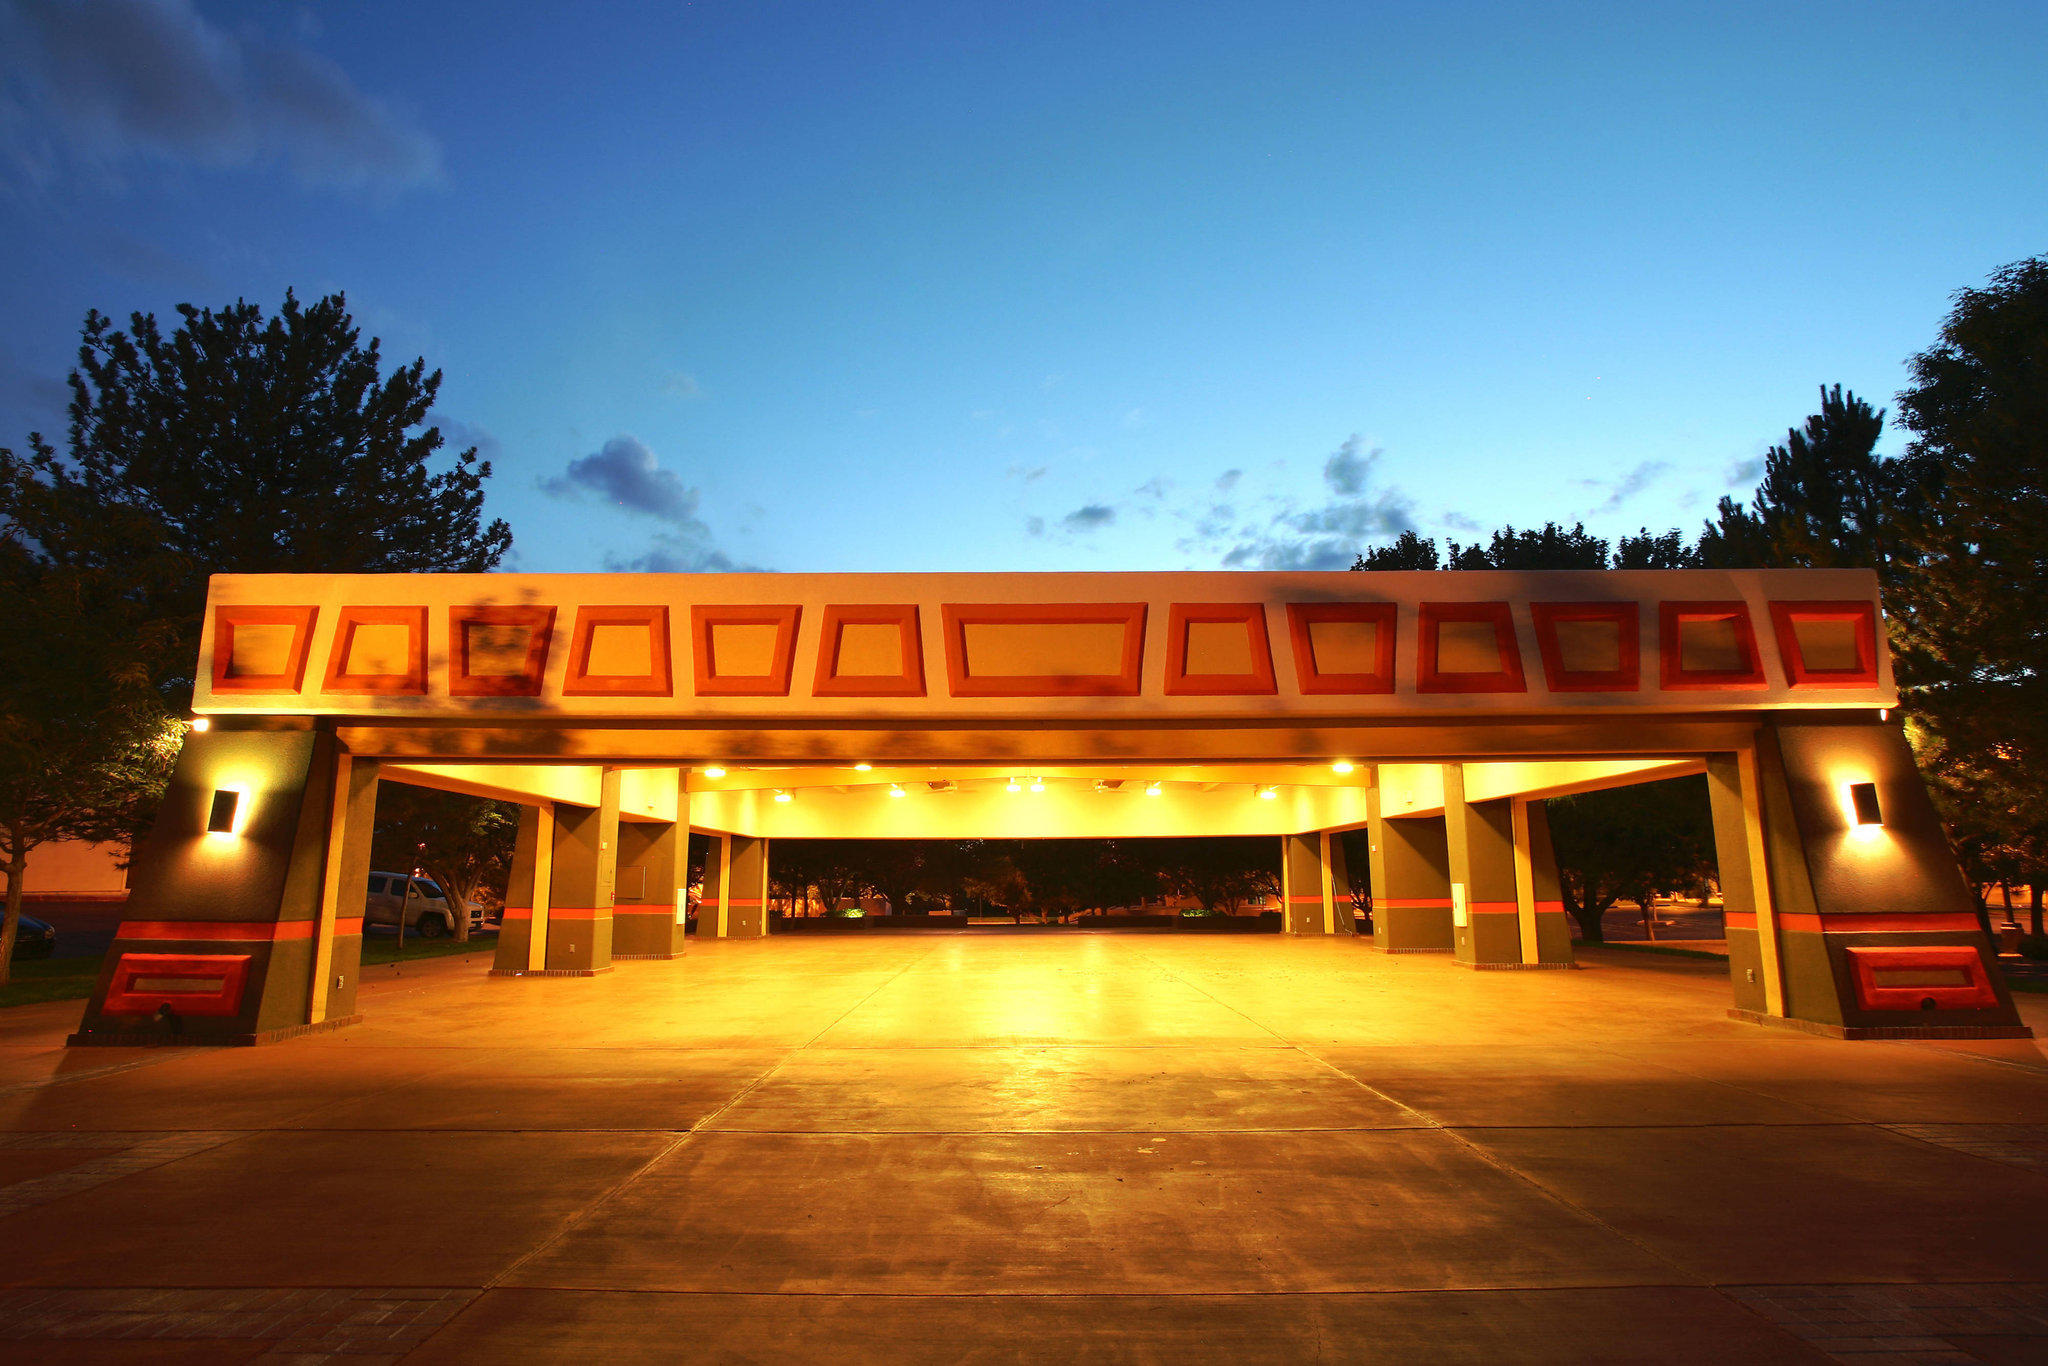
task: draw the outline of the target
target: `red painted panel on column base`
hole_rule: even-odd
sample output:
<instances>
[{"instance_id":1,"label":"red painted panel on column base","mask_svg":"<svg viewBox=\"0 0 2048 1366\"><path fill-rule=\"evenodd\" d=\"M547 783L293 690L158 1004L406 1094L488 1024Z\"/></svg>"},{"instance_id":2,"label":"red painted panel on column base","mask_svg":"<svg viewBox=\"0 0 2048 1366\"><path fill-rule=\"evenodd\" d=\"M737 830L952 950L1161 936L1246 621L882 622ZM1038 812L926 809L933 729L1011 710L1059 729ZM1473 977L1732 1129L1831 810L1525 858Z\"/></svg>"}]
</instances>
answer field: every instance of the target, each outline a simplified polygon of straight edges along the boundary
<instances>
[{"instance_id":1,"label":"red painted panel on column base","mask_svg":"<svg viewBox=\"0 0 2048 1366\"><path fill-rule=\"evenodd\" d=\"M1860 1008L1875 1011L1904 1011L1928 1009L1996 1009L2000 1003L1977 949L1970 946L1901 946L1893 947L1847 947Z\"/></svg>"},{"instance_id":2,"label":"red painted panel on column base","mask_svg":"<svg viewBox=\"0 0 2048 1366\"><path fill-rule=\"evenodd\" d=\"M182 1016L232 1016L239 1012L251 961L250 955L188 955L123 953L118 960L100 1012L109 1015L148 1015L167 1005Z\"/></svg>"}]
</instances>

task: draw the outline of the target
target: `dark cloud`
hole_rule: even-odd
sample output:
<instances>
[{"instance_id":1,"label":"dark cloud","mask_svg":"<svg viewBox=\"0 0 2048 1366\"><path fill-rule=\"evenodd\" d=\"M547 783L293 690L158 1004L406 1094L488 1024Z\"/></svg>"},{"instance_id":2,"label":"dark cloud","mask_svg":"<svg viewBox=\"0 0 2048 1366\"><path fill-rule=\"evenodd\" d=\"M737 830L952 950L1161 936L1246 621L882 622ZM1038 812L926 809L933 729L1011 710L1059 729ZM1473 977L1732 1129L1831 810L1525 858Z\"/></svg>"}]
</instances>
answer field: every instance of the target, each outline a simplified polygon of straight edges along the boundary
<instances>
[{"instance_id":1,"label":"dark cloud","mask_svg":"<svg viewBox=\"0 0 2048 1366\"><path fill-rule=\"evenodd\" d=\"M217 168L283 162L306 184L326 186L405 186L434 181L442 172L439 147L386 102L358 88L338 65L307 48L213 25L185 0L0 0L0 37L11 51L9 91L17 125L10 139L16 165L34 174L51 175L59 144L78 155L108 163L144 154Z\"/></svg>"},{"instance_id":2,"label":"dark cloud","mask_svg":"<svg viewBox=\"0 0 2048 1366\"><path fill-rule=\"evenodd\" d=\"M686 521L694 518L701 493L685 485L676 472L662 468L651 449L631 435L622 434L605 443L597 452L571 461L562 475L541 480L541 489L555 497L576 498L592 493L625 510L665 520Z\"/></svg>"},{"instance_id":3,"label":"dark cloud","mask_svg":"<svg viewBox=\"0 0 2048 1366\"><path fill-rule=\"evenodd\" d=\"M606 442L597 452L571 461L562 475L540 480L541 489L554 497L576 500L593 495L621 509L665 523L644 554L636 557L606 556L605 567L616 572L754 572L760 567L739 563L716 546L711 530L698 514L702 491L686 485L674 471L662 467L653 451L632 435L622 434Z\"/></svg>"},{"instance_id":4,"label":"dark cloud","mask_svg":"<svg viewBox=\"0 0 2048 1366\"><path fill-rule=\"evenodd\" d=\"M1377 449L1362 452L1358 436L1347 439L1324 463L1323 477L1328 499L1307 509L1285 505L1262 525L1238 525L1230 530L1235 542L1222 556L1225 567L1285 570L1347 570L1367 541L1397 536L1415 525L1412 503L1395 489L1371 490L1372 479L1383 452Z\"/></svg>"},{"instance_id":5,"label":"dark cloud","mask_svg":"<svg viewBox=\"0 0 2048 1366\"><path fill-rule=\"evenodd\" d=\"M1220 493L1228 493L1234 489L1241 480L1243 473L1241 469L1234 468L1226 471L1215 480L1214 485L1215 490Z\"/></svg>"},{"instance_id":6,"label":"dark cloud","mask_svg":"<svg viewBox=\"0 0 2048 1366\"><path fill-rule=\"evenodd\" d=\"M1734 462L1729 468L1726 477L1728 487L1745 489L1754 487L1762 475L1766 463L1763 456Z\"/></svg>"},{"instance_id":7,"label":"dark cloud","mask_svg":"<svg viewBox=\"0 0 2048 1366\"><path fill-rule=\"evenodd\" d=\"M1111 525L1116 521L1117 513L1113 507L1102 504L1090 504L1075 510L1061 519L1060 526L1070 532L1089 532Z\"/></svg>"}]
</instances>

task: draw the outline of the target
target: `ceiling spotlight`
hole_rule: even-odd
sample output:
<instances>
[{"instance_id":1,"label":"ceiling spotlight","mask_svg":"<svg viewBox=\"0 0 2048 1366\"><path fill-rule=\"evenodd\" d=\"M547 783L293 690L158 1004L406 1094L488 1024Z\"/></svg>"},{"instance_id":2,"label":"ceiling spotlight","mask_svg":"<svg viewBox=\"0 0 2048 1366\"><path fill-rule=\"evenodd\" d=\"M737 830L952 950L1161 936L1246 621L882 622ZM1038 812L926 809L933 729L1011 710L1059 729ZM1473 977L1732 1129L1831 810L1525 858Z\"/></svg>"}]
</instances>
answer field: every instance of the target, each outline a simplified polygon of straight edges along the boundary
<instances>
[{"instance_id":1,"label":"ceiling spotlight","mask_svg":"<svg viewBox=\"0 0 2048 1366\"><path fill-rule=\"evenodd\" d=\"M1332 771L1339 774L1347 774L1354 771L1354 764L1347 760L1340 759L1332 763Z\"/></svg>"},{"instance_id":2,"label":"ceiling spotlight","mask_svg":"<svg viewBox=\"0 0 2048 1366\"><path fill-rule=\"evenodd\" d=\"M793 799L792 794L785 790L778 789L774 791L773 800L778 803L790 803Z\"/></svg>"},{"instance_id":3,"label":"ceiling spotlight","mask_svg":"<svg viewBox=\"0 0 2048 1366\"><path fill-rule=\"evenodd\" d=\"M1270 800L1276 799L1278 794L1277 787L1269 785L1259 789L1257 794L1260 799Z\"/></svg>"},{"instance_id":4,"label":"ceiling spotlight","mask_svg":"<svg viewBox=\"0 0 2048 1366\"><path fill-rule=\"evenodd\" d=\"M1030 785L1030 790L1035 793L1041 793L1046 790L1046 786L1042 778L1034 778Z\"/></svg>"},{"instance_id":5,"label":"ceiling spotlight","mask_svg":"<svg viewBox=\"0 0 2048 1366\"><path fill-rule=\"evenodd\" d=\"M710 779L719 779L726 776L726 769L713 765L700 770L703 776Z\"/></svg>"},{"instance_id":6,"label":"ceiling spotlight","mask_svg":"<svg viewBox=\"0 0 2048 1366\"><path fill-rule=\"evenodd\" d=\"M1159 783L1155 783L1148 784L1144 790L1144 794L1149 797L1157 797L1162 795L1162 788Z\"/></svg>"},{"instance_id":7,"label":"ceiling spotlight","mask_svg":"<svg viewBox=\"0 0 2048 1366\"><path fill-rule=\"evenodd\" d=\"M1006 786L1006 791L1012 793L1022 792L1022 787L1017 779L1011 778Z\"/></svg>"},{"instance_id":8,"label":"ceiling spotlight","mask_svg":"<svg viewBox=\"0 0 2048 1366\"><path fill-rule=\"evenodd\" d=\"M866 762L860 762L853 766L854 770L860 772L867 772L872 770L873 765Z\"/></svg>"},{"instance_id":9,"label":"ceiling spotlight","mask_svg":"<svg viewBox=\"0 0 2048 1366\"><path fill-rule=\"evenodd\" d=\"M907 795L906 791L899 785L891 784L889 791L889 795L893 798L901 798Z\"/></svg>"}]
</instances>

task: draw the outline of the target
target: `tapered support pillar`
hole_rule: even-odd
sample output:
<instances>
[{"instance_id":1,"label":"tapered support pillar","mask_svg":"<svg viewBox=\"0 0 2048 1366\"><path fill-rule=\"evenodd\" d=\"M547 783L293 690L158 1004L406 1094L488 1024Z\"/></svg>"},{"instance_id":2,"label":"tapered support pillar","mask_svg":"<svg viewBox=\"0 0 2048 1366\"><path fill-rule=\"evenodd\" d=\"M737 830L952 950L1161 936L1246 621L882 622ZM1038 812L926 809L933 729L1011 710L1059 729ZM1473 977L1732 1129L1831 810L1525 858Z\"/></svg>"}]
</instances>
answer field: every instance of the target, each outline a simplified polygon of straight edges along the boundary
<instances>
[{"instance_id":1,"label":"tapered support pillar","mask_svg":"<svg viewBox=\"0 0 2048 1366\"><path fill-rule=\"evenodd\" d=\"M516 976L544 970L549 919L554 841L554 804L542 801L534 806L522 806L492 971L494 975Z\"/></svg>"},{"instance_id":2,"label":"tapered support pillar","mask_svg":"<svg viewBox=\"0 0 2048 1366\"><path fill-rule=\"evenodd\" d=\"M1449 952L1453 946L1448 847L1444 820L1439 816L1386 818L1381 815L1381 794L1377 783L1367 792L1371 857L1369 873L1373 904L1373 940L1376 947L1392 953Z\"/></svg>"},{"instance_id":3,"label":"tapered support pillar","mask_svg":"<svg viewBox=\"0 0 2048 1366\"><path fill-rule=\"evenodd\" d=\"M721 835L714 841L706 861L705 885L699 912L699 935L724 938L764 937L768 932L767 911L769 840L739 835Z\"/></svg>"},{"instance_id":4,"label":"tapered support pillar","mask_svg":"<svg viewBox=\"0 0 2048 1366\"><path fill-rule=\"evenodd\" d=\"M126 913L71 1044L245 1044L352 1022L376 778L374 764L354 765L330 731L310 721L268 719L251 723L225 722L186 738L152 829L136 851Z\"/></svg>"},{"instance_id":5,"label":"tapered support pillar","mask_svg":"<svg viewBox=\"0 0 2048 1366\"><path fill-rule=\"evenodd\" d=\"M1282 836L1282 873L1283 931L1292 934L1352 934L1355 930L1341 842L1328 832L1310 832Z\"/></svg>"},{"instance_id":6,"label":"tapered support pillar","mask_svg":"<svg viewBox=\"0 0 2048 1366\"><path fill-rule=\"evenodd\" d=\"M614 902L613 959L670 959L682 956L686 949L689 816L688 769L677 774L677 817L674 823L622 821L619 827L620 890Z\"/></svg>"},{"instance_id":7,"label":"tapered support pillar","mask_svg":"<svg viewBox=\"0 0 2048 1366\"><path fill-rule=\"evenodd\" d=\"M1737 1017L1856 1037L2005 1037L2025 1035L1971 897L1898 725L1852 716L1760 725L1753 749L1709 758L1709 780ZM1859 813L1853 789L1863 783L1877 809Z\"/></svg>"},{"instance_id":8,"label":"tapered support pillar","mask_svg":"<svg viewBox=\"0 0 2048 1366\"><path fill-rule=\"evenodd\" d=\"M601 774L599 806L591 807L557 803L545 967L552 975L591 975L610 970L612 965L620 772L609 768Z\"/></svg>"},{"instance_id":9,"label":"tapered support pillar","mask_svg":"<svg viewBox=\"0 0 2048 1366\"><path fill-rule=\"evenodd\" d=\"M1568 928L1564 922L1548 840L1547 821L1524 800L1506 798L1474 803L1466 800L1463 765L1445 765L1443 776L1455 959L1482 968L1565 967L1571 964ZM1548 886L1539 886L1538 866L1549 872Z\"/></svg>"}]
</instances>

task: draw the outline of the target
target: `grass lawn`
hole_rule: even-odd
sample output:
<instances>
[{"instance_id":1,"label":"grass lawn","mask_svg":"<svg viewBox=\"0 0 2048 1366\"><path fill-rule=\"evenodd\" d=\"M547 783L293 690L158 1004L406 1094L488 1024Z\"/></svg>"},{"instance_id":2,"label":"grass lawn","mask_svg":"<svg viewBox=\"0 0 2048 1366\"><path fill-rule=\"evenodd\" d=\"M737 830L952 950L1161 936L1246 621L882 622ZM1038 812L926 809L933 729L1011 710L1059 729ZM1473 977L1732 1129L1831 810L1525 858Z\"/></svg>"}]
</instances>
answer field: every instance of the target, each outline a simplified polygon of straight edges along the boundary
<instances>
[{"instance_id":1,"label":"grass lawn","mask_svg":"<svg viewBox=\"0 0 2048 1366\"><path fill-rule=\"evenodd\" d=\"M98 958L40 958L13 961L10 983L0 987L0 1007L85 998L91 995L102 960Z\"/></svg>"},{"instance_id":2,"label":"grass lawn","mask_svg":"<svg viewBox=\"0 0 2048 1366\"><path fill-rule=\"evenodd\" d=\"M54 1001L83 1000L91 995L103 958L45 958L14 961L11 981L0 989L0 1008ZM496 936L482 936L463 943L450 939L425 940L408 937L401 953L394 937L371 937L365 942L362 964L370 966L468 953L493 953Z\"/></svg>"}]
</instances>

